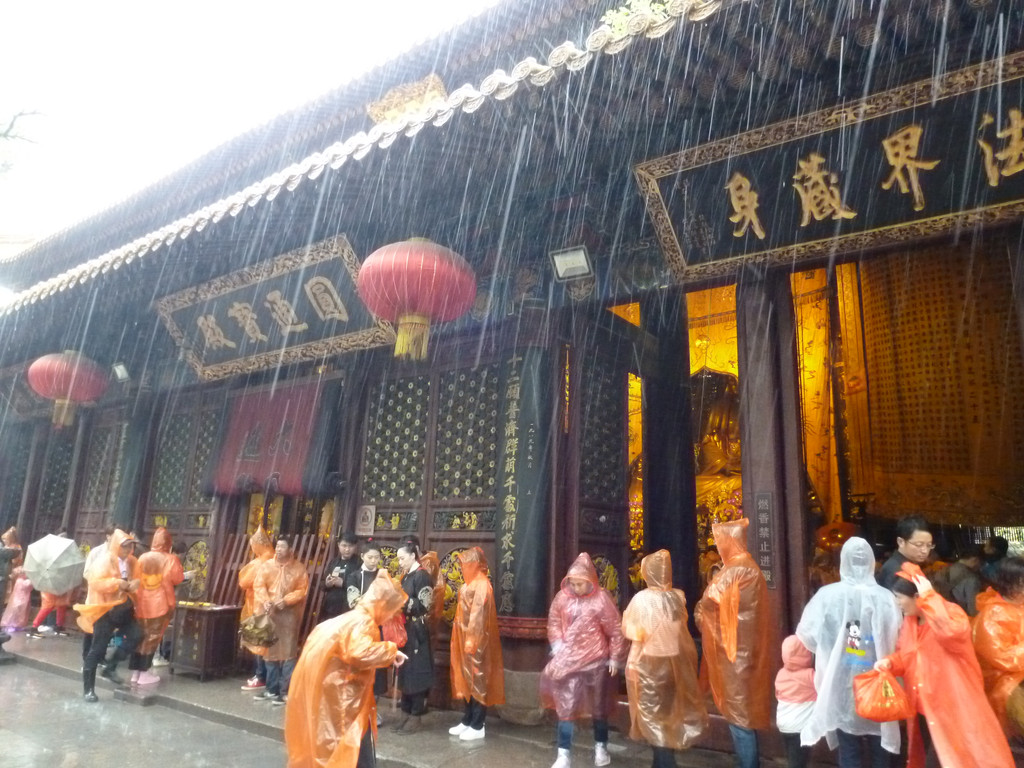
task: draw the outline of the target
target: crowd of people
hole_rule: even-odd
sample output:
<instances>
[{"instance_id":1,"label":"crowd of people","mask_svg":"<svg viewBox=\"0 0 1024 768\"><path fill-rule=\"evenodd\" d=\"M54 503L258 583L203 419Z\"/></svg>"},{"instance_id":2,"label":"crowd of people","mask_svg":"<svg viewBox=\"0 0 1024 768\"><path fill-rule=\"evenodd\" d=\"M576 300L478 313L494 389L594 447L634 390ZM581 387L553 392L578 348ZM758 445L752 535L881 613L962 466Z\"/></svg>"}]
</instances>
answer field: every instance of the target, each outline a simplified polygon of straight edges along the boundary
<instances>
[{"instance_id":1,"label":"crowd of people","mask_svg":"<svg viewBox=\"0 0 1024 768\"><path fill-rule=\"evenodd\" d=\"M569 568L550 606L547 623L550 656L539 678L539 700L556 717L554 768L571 768L577 719L591 722L595 766L610 765L609 726L623 674L632 738L650 744L654 768L675 766L676 752L692 746L709 728L708 704L725 718L740 768L757 768L760 758L759 733L773 726L782 734L789 768L805 768L818 741L837 751L839 767L889 768L902 753L910 766L1014 766L1007 738L1024 734L1024 560L1008 556L1005 539L963 551L952 564L934 565L932 535L926 521L913 515L897 522L896 551L877 567L873 547L861 537L848 538L839 551L838 577L815 591L792 634L781 641L781 670L769 639L777 629L764 576L747 549L746 519L712 526L719 561L693 611L701 653L690 632L686 595L673 585L671 556L664 550L644 556L639 568L644 584L622 613L602 585L590 555L581 552ZM383 567L380 546L346 533L337 541L337 554L324 570L319 622L299 649L300 627L310 588L308 572L285 537L273 541L261 527L250 537L251 560L239 570L238 583L244 597L242 645L254 655L252 674L242 687L260 701L283 706L290 766L374 766L378 726L377 699L394 690L400 714L393 731L400 736L421 731L430 693L437 681L433 654L447 586L435 552L422 552L416 538L405 540L397 550L398 578ZM96 702L96 673L120 684L117 667L127 659L133 685L152 685L161 679L150 671L175 607L175 589L186 577L166 530L158 527L145 553L134 535L111 527L104 544L93 549L84 567L88 597L74 606L83 635L84 700ZM505 703L503 664L493 589L484 552L477 546L459 553L463 577L451 630L450 691L463 705L462 718L448 732L463 742L485 739L487 710ZM3 627L28 627L32 637L52 611L60 632L74 592L42 595L42 606L29 625L31 589L14 529L0 536L0 578L6 597ZM862 717L854 681L886 671L901 679L911 713L904 723Z\"/></svg>"}]
</instances>

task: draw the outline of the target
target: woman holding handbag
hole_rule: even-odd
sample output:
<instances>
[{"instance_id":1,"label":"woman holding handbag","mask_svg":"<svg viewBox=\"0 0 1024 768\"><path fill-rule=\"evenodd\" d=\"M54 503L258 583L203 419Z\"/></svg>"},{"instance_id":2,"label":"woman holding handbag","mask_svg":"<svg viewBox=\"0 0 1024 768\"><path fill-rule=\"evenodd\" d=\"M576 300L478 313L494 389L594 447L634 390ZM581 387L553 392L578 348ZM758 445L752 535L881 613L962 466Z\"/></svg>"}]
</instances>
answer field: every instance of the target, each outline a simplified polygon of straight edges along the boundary
<instances>
[{"instance_id":1,"label":"woman holding handbag","mask_svg":"<svg viewBox=\"0 0 1024 768\"><path fill-rule=\"evenodd\" d=\"M897 573L893 591L904 618L894 653L876 662L875 669L888 670L904 679L907 694L918 715L907 720L908 750L908 768L924 768L926 749L935 751L941 765L948 768L1013 768L1014 762L1005 736L985 696L981 670L973 648L969 618L962 608L943 599L932 587L918 565L906 561Z\"/></svg>"}]
</instances>

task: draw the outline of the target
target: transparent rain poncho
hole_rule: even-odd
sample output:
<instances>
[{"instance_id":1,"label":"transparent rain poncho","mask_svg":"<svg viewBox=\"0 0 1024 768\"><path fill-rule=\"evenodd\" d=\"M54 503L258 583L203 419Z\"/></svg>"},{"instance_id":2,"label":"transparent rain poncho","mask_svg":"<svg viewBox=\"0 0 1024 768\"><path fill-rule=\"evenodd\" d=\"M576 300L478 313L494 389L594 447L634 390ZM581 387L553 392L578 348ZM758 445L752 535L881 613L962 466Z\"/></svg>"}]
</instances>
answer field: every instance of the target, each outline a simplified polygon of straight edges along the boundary
<instances>
[{"instance_id":1,"label":"transparent rain poncho","mask_svg":"<svg viewBox=\"0 0 1024 768\"><path fill-rule=\"evenodd\" d=\"M835 749L838 743L837 729L849 734L881 736L882 748L893 753L900 753L900 732L898 723L876 723L860 717L855 713L852 683L855 676L871 670L875 662L893 652L902 618L893 594L875 582L875 558L870 546L864 538L852 537L843 544L840 559L840 582L822 587L812 598L804 610L796 632L800 640L815 656L815 683L818 699L810 720L801 733L801 744L810 745L825 737L830 748Z\"/></svg>"},{"instance_id":2,"label":"transparent rain poncho","mask_svg":"<svg viewBox=\"0 0 1024 768\"><path fill-rule=\"evenodd\" d=\"M630 738L645 741L655 747L682 749L693 743L708 726L708 717L697 679L697 656L694 642L688 631L686 601L683 591L672 587L670 553L666 550L660 550L645 557L641 563L641 574L648 586L634 596L624 612L622 626L625 637L632 641L625 671L631 723Z\"/></svg>"},{"instance_id":3,"label":"transparent rain poncho","mask_svg":"<svg viewBox=\"0 0 1024 768\"><path fill-rule=\"evenodd\" d=\"M549 609L547 632L553 655L540 675L540 692L542 705L555 711L561 721L584 716L607 719L609 707L609 661L621 668L625 651L619 612L609 593L600 586L595 566L588 553L581 553L570 567ZM589 590L583 595L576 595L569 584L570 579L580 579L589 583Z\"/></svg>"},{"instance_id":4,"label":"transparent rain poncho","mask_svg":"<svg viewBox=\"0 0 1024 768\"><path fill-rule=\"evenodd\" d=\"M723 561L721 570L715 575L695 609L695 620L702 633L704 662L714 702L722 716L731 724L750 729L766 729L769 725L773 706L772 665L774 651L765 640L775 620L770 613L766 580L745 546L748 519L744 519L712 525L715 543Z\"/></svg>"},{"instance_id":5,"label":"transparent rain poncho","mask_svg":"<svg viewBox=\"0 0 1024 768\"><path fill-rule=\"evenodd\" d=\"M357 606L345 614L318 624L308 636L291 678L285 722L285 735L289 768L356 768L362 739L369 727L376 733L376 706L373 690L375 670L393 665L398 649L394 643L380 640L379 626L398 612L406 602L407 596L393 581L385 569L381 569Z\"/></svg>"}]
</instances>

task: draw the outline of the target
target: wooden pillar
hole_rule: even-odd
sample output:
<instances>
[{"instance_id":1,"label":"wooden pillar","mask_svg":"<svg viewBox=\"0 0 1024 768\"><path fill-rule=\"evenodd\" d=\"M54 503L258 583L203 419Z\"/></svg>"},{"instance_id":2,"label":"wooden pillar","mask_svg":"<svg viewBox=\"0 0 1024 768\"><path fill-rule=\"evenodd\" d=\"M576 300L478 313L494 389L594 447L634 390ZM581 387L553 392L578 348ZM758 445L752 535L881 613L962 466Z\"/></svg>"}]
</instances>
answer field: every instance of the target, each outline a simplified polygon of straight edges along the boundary
<instances>
[{"instance_id":1,"label":"wooden pillar","mask_svg":"<svg viewBox=\"0 0 1024 768\"><path fill-rule=\"evenodd\" d=\"M647 551L667 549L672 557L674 586L683 589L691 607L701 595L698 574L695 469L692 434L689 359L685 298L681 293L671 296L663 295L643 307L642 314L646 328L658 338L658 366L644 375L644 502Z\"/></svg>"},{"instance_id":2,"label":"wooden pillar","mask_svg":"<svg viewBox=\"0 0 1024 768\"><path fill-rule=\"evenodd\" d=\"M799 413L792 299L788 272L767 273L749 267L741 272L737 286L738 353L741 410L743 509L750 522L748 543L752 556L764 572L770 588L773 613L781 618L773 632L788 632L797 622L803 602L801 597L806 545L803 532L802 460L799 435ZM781 636L773 635L769 641L777 645Z\"/></svg>"}]
</instances>

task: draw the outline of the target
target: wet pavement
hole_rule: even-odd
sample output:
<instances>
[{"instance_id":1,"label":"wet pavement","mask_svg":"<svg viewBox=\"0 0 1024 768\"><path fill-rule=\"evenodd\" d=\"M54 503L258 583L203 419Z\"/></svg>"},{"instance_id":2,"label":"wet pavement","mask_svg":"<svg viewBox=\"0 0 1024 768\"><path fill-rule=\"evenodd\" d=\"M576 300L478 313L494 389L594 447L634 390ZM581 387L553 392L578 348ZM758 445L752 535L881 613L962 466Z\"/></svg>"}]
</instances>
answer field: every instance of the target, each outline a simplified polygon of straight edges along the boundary
<instances>
[{"instance_id":1,"label":"wet pavement","mask_svg":"<svg viewBox=\"0 0 1024 768\"><path fill-rule=\"evenodd\" d=\"M251 693L240 691L243 675L202 681L191 675L171 675L166 667L154 669L163 681L142 696L98 679L99 704L83 702L80 675L80 635L31 641L19 633L4 647L16 656L15 663L0 665L0 677L8 704L0 709L0 764L28 768L91 768L95 766L143 766L166 760L177 768L231 766L279 768L287 763L283 739L284 708L253 700ZM399 735L390 728L398 713L387 704L380 709L384 720L378 739L379 768L549 768L555 756L554 729L550 726L517 726L490 715L484 742L465 743L447 735L447 728L460 719L455 711L433 711L424 718L424 730L412 736ZM651 762L650 750L613 732L609 748L613 767L646 768ZM692 749L679 755L680 767L726 768L734 763L730 754ZM580 727L572 761L576 767L593 765L593 743L588 729Z\"/></svg>"}]
</instances>

